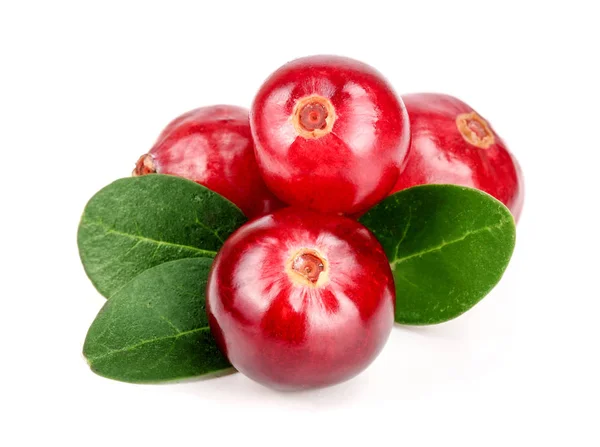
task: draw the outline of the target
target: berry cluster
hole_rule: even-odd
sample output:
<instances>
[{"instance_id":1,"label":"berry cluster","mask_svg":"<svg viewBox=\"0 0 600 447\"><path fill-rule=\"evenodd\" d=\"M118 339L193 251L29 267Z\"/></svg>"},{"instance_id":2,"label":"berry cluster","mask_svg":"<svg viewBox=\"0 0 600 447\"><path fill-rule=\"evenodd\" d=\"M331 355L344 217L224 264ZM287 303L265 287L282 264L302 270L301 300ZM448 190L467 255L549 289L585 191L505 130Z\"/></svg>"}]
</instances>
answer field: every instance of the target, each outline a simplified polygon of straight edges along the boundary
<instances>
[{"instance_id":1,"label":"berry cluster","mask_svg":"<svg viewBox=\"0 0 600 447\"><path fill-rule=\"evenodd\" d=\"M249 112L241 107L220 105L195 109L175 119L164 130L151 150L138 160L133 175L169 174L193 180L231 200L250 220L225 241L212 265L206 292L210 329L223 353L235 368L258 382L277 388L294 389L335 384L358 374L374 360L389 337L393 324L397 291L388 259L376 237L355 219L393 193L419 184L448 183L481 189L502 201L518 218L523 202L522 175L518 164L489 123L459 99L439 94L412 94L399 97L387 80L375 69L354 59L332 56L312 56L293 61L276 70L259 89Z\"/></svg>"}]
</instances>

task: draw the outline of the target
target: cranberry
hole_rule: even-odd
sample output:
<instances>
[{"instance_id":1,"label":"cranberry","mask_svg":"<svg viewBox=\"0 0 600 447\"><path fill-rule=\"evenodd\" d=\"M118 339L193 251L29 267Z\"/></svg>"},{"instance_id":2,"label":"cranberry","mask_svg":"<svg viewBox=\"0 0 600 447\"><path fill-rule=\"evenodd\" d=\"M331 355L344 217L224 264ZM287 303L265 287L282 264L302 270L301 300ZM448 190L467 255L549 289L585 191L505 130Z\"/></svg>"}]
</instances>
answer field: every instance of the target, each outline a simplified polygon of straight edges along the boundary
<instances>
[{"instance_id":1,"label":"cranberry","mask_svg":"<svg viewBox=\"0 0 600 447\"><path fill-rule=\"evenodd\" d=\"M295 60L281 67L268 78L257 93L250 112L250 118L258 164L269 188L286 203L323 212L354 214L368 209L386 196L397 180L410 141L408 117L403 103L380 73L368 65L348 58L333 56L313 56Z\"/></svg>"},{"instance_id":2,"label":"cranberry","mask_svg":"<svg viewBox=\"0 0 600 447\"><path fill-rule=\"evenodd\" d=\"M245 224L224 243L213 264L207 285L207 307L211 329L221 349L238 370L264 385L282 389L294 389L330 385L346 380L362 371L374 360L388 338L394 321L395 291L392 274L386 257L380 244L366 228L354 220L333 214L321 214L308 210L287 208Z\"/></svg>"},{"instance_id":3,"label":"cranberry","mask_svg":"<svg viewBox=\"0 0 600 447\"><path fill-rule=\"evenodd\" d=\"M171 122L163 131L150 151L138 160L133 175L142 175L152 173L171 174L192 180L222 195L235 204L250 218L266 214L282 206L281 202L268 190L261 177L256 163L248 118L248 111L240 106L217 105L195 109L182 115Z\"/></svg>"},{"instance_id":4,"label":"cranberry","mask_svg":"<svg viewBox=\"0 0 600 447\"><path fill-rule=\"evenodd\" d=\"M405 168L392 192L398 191L416 185L434 183L451 183L481 189L504 203L518 220L523 205L524 195L523 176L518 162L508 150L505 143L494 131L488 122L468 105L456 98L440 94L423 93L404 95L403 99L410 116L412 142Z\"/></svg>"}]
</instances>

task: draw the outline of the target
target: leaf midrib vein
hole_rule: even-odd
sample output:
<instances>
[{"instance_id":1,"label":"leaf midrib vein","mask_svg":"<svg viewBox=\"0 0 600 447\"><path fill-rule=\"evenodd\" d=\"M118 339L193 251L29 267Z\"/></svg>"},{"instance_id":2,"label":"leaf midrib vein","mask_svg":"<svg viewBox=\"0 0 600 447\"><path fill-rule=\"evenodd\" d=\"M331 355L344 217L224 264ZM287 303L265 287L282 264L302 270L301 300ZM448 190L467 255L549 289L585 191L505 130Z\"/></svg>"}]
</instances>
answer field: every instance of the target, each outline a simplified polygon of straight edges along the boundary
<instances>
[{"instance_id":1,"label":"leaf midrib vein","mask_svg":"<svg viewBox=\"0 0 600 447\"><path fill-rule=\"evenodd\" d=\"M463 236L441 244L437 246L406 256L402 258L397 258L393 260L390 264L392 269L399 264L413 258L418 257L437 251L439 251L448 246L462 241L471 236L480 233L484 231L489 231L494 229L498 229L505 225L509 221L505 220L493 225L480 228L476 230L466 232Z\"/></svg>"},{"instance_id":2,"label":"leaf midrib vein","mask_svg":"<svg viewBox=\"0 0 600 447\"><path fill-rule=\"evenodd\" d=\"M203 249L196 247L185 245L164 241L154 239L143 236L127 233L111 228L104 224L100 222L88 221L85 222L89 225L94 225L99 226L105 229L107 233L111 234L115 234L132 239L158 245L159 246L161 245L174 247L187 250L194 251L209 257L215 257L217 253L216 251Z\"/></svg>"},{"instance_id":3,"label":"leaf midrib vein","mask_svg":"<svg viewBox=\"0 0 600 447\"><path fill-rule=\"evenodd\" d=\"M89 363L93 362L112 355L120 353L134 350L146 344L158 342L171 339L175 340L183 336L209 330L209 326L205 326L181 332L162 337L158 337L151 339L145 340L134 345L129 346L122 348L114 350L95 356L88 356L87 359Z\"/></svg>"}]
</instances>

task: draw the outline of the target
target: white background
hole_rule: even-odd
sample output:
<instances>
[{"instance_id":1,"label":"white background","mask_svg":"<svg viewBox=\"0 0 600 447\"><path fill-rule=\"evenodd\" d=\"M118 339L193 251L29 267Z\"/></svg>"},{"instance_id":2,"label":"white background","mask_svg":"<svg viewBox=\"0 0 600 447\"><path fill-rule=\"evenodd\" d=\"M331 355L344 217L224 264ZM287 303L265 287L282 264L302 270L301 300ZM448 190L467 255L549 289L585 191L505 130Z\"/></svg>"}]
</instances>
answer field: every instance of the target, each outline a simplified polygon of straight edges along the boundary
<instances>
[{"instance_id":1,"label":"white background","mask_svg":"<svg viewBox=\"0 0 600 447\"><path fill-rule=\"evenodd\" d=\"M215 1L184 4L170 1L157 6L144 2L2 2L0 8L0 260L0 407L0 446L107 445L117 446L182 445L390 445L419 446L598 445L600 271L597 212L600 153L599 30L593 1L543 2L430 1L392 2L230 2ZM85 276L77 254L76 230L85 202L105 184L130 174L137 157L148 149L165 124L180 113L202 105L228 103L249 106L256 89L270 72L292 58L317 53L334 53L353 57L374 65L392 81L398 92L437 91L459 96L488 118L521 162L526 177L526 200L513 259L499 286L469 313L447 324L422 328L395 328L383 353L365 373L342 385L316 391L286 394L271 391L238 374L213 380L164 385L130 385L94 376L80 353L86 331L104 301Z\"/></svg>"}]
</instances>

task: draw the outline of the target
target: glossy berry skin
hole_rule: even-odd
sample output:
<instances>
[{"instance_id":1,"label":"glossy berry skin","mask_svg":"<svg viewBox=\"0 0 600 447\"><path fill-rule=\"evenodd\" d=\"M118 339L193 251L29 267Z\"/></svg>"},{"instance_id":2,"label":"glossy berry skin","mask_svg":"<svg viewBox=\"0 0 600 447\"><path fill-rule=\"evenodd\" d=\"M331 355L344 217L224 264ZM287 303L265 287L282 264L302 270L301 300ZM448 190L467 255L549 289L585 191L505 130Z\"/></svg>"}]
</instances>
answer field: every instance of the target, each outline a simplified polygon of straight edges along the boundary
<instances>
[{"instance_id":1,"label":"glossy berry skin","mask_svg":"<svg viewBox=\"0 0 600 447\"><path fill-rule=\"evenodd\" d=\"M366 228L352 219L336 215L318 214L309 210L286 208L243 225L226 241L214 261L207 285L207 307L211 329L221 349L237 369L251 378L267 386L289 390L331 385L349 379L363 370L374 360L387 340L394 322L395 290L391 271L382 247Z\"/></svg>"},{"instance_id":2,"label":"glossy berry skin","mask_svg":"<svg viewBox=\"0 0 600 447\"><path fill-rule=\"evenodd\" d=\"M138 159L133 175L141 175L155 173L176 175L192 180L222 195L238 206L249 219L268 213L284 205L268 190L261 177L255 160L254 149L248 119L248 111L241 107L226 105L216 105L196 109L186 113L173 120L162 132L149 152Z\"/></svg>"},{"instance_id":3,"label":"glossy berry skin","mask_svg":"<svg viewBox=\"0 0 600 447\"><path fill-rule=\"evenodd\" d=\"M457 98L442 94L420 93L404 95L403 99L410 117L412 142L405 168L392 192L420 184L439 183L455 184L480 189L490 194L505 204L511 210L516 220L520 216L524 199L524 185L522 172L520 166L503 141L484 118L479 115L469 106Z\"/></svg>"},{"instance_id":4,"label":"glossy berry skin","mask_svg":"<svg viewBox=\"0 0 600 447\"><path fill-rule=\"evenodd\" d=\"M256 158L266 183L277 196L286 203L321 212L355 214L366 210L385 197L392 189L400 173L410 140L408 117L402 101L382 75L373 68L356 60L335 56L313 56L295 60L281 67L268 78L257 93L250 111L250 121L255 143Z\"/></svg>"}]
</instances>

